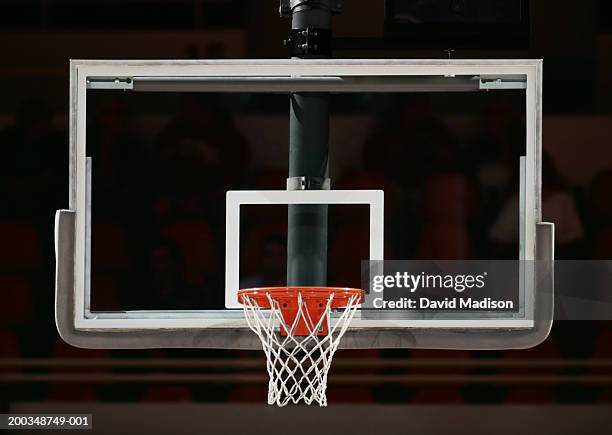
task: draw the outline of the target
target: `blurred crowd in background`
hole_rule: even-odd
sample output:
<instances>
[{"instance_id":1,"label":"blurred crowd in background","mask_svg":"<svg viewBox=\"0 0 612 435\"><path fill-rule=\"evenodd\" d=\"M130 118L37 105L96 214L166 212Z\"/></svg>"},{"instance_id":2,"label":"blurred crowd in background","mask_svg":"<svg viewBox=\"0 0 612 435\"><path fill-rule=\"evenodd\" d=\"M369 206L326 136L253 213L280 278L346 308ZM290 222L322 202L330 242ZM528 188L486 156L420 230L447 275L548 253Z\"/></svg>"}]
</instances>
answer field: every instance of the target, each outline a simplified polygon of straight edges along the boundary
<instances>
[{"instance_id":1,"label":"blurred crowd in background","mask_svg":"<svg viewBox=\"0 0 612 435\"><path fill-rule=\"evenodd\" d=\"M226 190L282 188L287 168L266 166L244 132L240 130L221 95L185 94L178 96L177 110L168 109L152 141L135 133L132 125L137 117L125 96L107 95L92 99L87 135L88 154L93 158L92 305L93 310L156 309L223 309L224 199ZM361 154L337 174L332 171L334 189L385 189L386 259L516 259L518 255L518 197L519 157L524 155L526 134L522 94L502 93L485 97L478 111L471 111L476 130L464 137L452 129L427 95L395 96L371 114L373 129L353 152ZM3 357L108 356L110 352L73 350L60 342L53 326L53 211L68 206L68 152L67 131L55 129L50 104L38 97L24 100L15 111L14 124L0 132L5 156L1 179L3 206L0 233L3 241L1 285L10 295L2 311ZM612 223L612 170L601 172L587 189L571 189L556 169L553 159L543 154L543 217L556 224L557 258L568 259L610 258ZM245 286L283 284L286 265L286 210L258 210L243 225L242 249L244 269L240 280ZM360 260L368 258L368 216L351 209L330 214L329 251L329 282L336 285L360 286ZM563 352L593 354L605 351L600 341L609 335L589 326L557 333L539 353L552 357ZM38 398L97 397L95 387L78 385L74 389L38 390ZM447 390L441 397L503 398L516 393L502 388L483 395L466 387ZM201 397L187 387L162 387L159 397ZM224 391L230 397L249 397L249 386ZM359 395L352 392L346 397L375 397L377 390L365 389ZM535 395L554 398L555 389ZM577 334L586 331L579 344L573 342ZM414 397L405 392L397 397Z\"/></svg>"}]
</instances>

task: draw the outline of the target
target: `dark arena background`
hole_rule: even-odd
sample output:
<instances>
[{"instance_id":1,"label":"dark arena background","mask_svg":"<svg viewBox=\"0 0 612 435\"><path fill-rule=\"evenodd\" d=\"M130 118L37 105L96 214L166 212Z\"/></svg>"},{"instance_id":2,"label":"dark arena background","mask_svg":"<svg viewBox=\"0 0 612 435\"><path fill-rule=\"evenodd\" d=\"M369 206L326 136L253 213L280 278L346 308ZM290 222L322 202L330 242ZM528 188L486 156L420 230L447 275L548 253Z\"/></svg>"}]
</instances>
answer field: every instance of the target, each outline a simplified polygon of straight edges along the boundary
<instances>
[{"instance_id":1,"label":"dark arena background","mask_svg":"<svg viewBox=\"0 0 612 435\"><path fill-rule=\"evenodd\" d=\"M328 409L293 407L278 409L265 405L268 382L263 352L210 350L86 350L70 347L58 337L54 317L54 211L68 206L68 131L69 59L260 59L289 57L283 43L291 22L279 16L276 0L2 0L0 12L0 338L0 413L92 413L94 433L313 433L330 430L357 433L579 433L610 433L612 404L612 322L556 321L548 340L534 349L517 351L338 350L329 376ZM284 189L288 168L289 105L286 96L253 94L125 93L99 89L87 101L88 148L93 158L92 305L96 310L211 309L223 307L224 195L228 189ZM333 19L335 58L544 58L543 218L556 224L556 259L612 259L612 3L607 0L531 0L529 18L509 5L501 14L478 15L466 0L451 18L436 12L448 2L408 2L390 15L383 0L346 0L342 13ZM514 91L471 94L339 94L330 100L331 177L334 188L385 189L386 258L448 259L515 258L517 223L499 216L518 189L516 158L524 152L525 99ZM242 286L282 283L286 265L286 207L248 207L242 218ZM356 205L330 210L328 278L333 285L360 286L359 261L367 256L367 211ZM460 218L442 223L440 217L451 208Z\"/></svg>"}]
</instances>

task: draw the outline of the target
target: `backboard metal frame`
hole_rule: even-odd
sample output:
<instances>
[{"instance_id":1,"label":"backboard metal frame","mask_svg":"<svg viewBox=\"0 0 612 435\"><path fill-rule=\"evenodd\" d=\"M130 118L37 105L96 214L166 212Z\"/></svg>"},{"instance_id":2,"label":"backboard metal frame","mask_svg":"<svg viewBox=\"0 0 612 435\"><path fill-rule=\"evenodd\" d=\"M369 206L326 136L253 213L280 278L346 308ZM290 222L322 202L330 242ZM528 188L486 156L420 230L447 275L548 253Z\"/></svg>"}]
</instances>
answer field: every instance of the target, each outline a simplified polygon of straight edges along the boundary
<instances>
[{"instance_id":1,"label":"backboard metal frame","mask_svg":"<svg viewBox=\"0 0 612 435\"><path fill-rule=\"evenodd\" d=\"M212 347L245 348L260 347L248 334L248 328L240 310L92 312L89 307L91 188L91 162L86 149L86 106L88 89L122 89L134 91L275 92L452 92L500 89L524 89L526 97L526 154L522 164L521 233L521 260L552 259L553 226L541 222L541 148L542 61L536 60L294 60L185 61L181 60L138 61L71 61L70 93L70 193L69 210L59 211L56 222L57 275L56 314L58 330L67 342L84 347ZM536 316L541 304L535 300L537 276L525 274L525 312L523 318L464 320L367 320L355 318L345 342L348 347L451 347L441 337L467 331L460 348L492 348L525 346L546 336L552 322L552 315ZM355 201L354 192L330 191L283 191L279 192L229 192L228 197L233 228L240 202L269 197L260 203L357 203L340 201L340 195ZM370 259L382 259L382 192L372 192L366 203L370 204L371 230ZM510 344L491 344L491 331L497 331L500 337L510 329L523 338ZM230 252L227 266L231 272L238 264L236 254ZM552 293L546 299L546 312L552 308ZM229 294L226 306L234 308ZM231 279L225 285L238 287ZM208 337L196 343L195 337ZM546 318L542 324L537 324L539 318Z\"/></svg>"}]
</instances>

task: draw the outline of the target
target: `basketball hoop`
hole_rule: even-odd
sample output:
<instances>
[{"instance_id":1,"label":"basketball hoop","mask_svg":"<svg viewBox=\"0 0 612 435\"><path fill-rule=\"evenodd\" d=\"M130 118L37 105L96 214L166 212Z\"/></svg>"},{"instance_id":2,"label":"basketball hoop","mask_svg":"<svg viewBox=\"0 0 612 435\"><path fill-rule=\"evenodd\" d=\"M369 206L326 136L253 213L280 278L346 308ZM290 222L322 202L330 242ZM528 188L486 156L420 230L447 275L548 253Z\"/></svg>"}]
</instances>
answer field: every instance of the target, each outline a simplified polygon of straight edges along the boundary
<instances>
[{"instance_id":1,"label":"basketball hoop","mask_svg":"<svg viewBox=\"0 0 612 435\"><path fill-rule=\"evenodd\" d=\"M267 369L270 377L268 396L268 404L281 406L302 401L307 404L315 402L322 406L327 406L326 394L327 376L333 356L359 305L363 300L364 291L359 289L316 287L277 287L238 290L238 300L243 306L246 319L249 326L260 338L267 360ZM331 317L332 310L338 310L338 316Z\"/></svg>"}]
</instances>

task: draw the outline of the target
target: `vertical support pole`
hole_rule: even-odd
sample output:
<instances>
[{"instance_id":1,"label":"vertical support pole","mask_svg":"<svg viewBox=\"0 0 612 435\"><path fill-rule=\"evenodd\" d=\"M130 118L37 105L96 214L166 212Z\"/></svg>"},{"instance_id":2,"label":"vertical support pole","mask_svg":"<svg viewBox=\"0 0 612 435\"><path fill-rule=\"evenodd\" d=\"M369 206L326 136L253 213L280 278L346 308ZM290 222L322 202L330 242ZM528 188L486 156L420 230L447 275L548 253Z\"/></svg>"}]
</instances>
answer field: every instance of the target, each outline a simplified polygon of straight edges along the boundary
<instances>
[{"instance_id":1,"label":"vertical support pole","mask_svg":"<svg viewBox=\"0 0 612 435\"><path fill-rule=\"evenodd\" d=\"M290 97L289 177L286 189L329 189L329 93L294 93ZM325 286L327 281L327 249L328 205L289 205L288 212L287 286ZM330 29L331 19L331 8L328 0L290 1L292 24L292 34ZM314 44L311 48L307 40L300 48L305 52L298 57L325 57L318 54Z\"/></svg>"}]
</instances>

